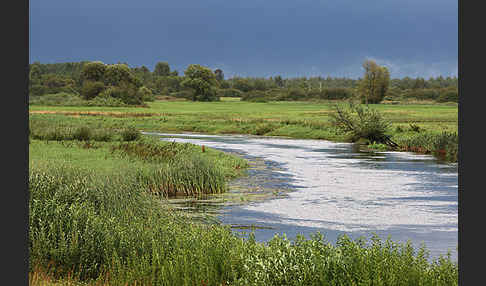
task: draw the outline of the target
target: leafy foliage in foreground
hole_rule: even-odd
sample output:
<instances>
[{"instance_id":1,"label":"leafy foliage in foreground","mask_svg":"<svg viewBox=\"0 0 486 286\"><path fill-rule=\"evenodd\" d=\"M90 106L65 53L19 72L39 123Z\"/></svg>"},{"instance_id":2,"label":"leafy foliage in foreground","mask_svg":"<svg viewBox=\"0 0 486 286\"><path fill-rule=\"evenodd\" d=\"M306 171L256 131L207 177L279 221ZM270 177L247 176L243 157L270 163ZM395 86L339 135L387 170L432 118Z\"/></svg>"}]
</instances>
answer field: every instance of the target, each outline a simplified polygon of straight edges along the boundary
<instances>
[{"instance_id":1,"label":"leafy foliage in foreground","mask_svg":"<svg viewBox=\"0 0 486 286\"><path fill-rule=\"evenodd\" d=\"M335 245L328 243L319 233L309 239L298 237L295 242L276 236L266 244L257 242L251 236L249 240L236 237L227 226L194 223L188 218L167 208L156 198L147 194L145 187L130 173L105 176L98 173L82 171L65 166L33 165L29 171L29 236L30 270L42 271L43 267L54 277L96 283L96 281L112 285L130 285L136 284L151 285L458 285L458 267L447 256L428 263L428 254L424 246L417 251L409 244L397 244L390 240L383 241L375 237L368 243L363 239L353 241L345 236L340 237Z\"/></svg>"}]
</instances>

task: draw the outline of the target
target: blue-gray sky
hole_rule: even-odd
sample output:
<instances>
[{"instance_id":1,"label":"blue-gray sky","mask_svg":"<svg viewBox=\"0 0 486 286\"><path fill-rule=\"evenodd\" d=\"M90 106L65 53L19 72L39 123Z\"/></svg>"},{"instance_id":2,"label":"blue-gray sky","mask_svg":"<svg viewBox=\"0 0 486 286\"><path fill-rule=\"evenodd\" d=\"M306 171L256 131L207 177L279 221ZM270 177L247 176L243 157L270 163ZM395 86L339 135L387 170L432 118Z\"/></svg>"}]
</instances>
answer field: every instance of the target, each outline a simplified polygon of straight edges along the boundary
<instances>
[{"instance_id":1,"label":"blue-gray sky","mask_svg":"<svg viewBox=\"0 0 486 286\"><path fill-rule=\"evenodd\" d=\"M392 77L417 76L457 76L458 60L458 0L354 0L185 0L171 1L149 0L46 0L30 0L30 62L50 63L87 60L98 60L108 64L126 61L131 66L145 65L152 71L157 61L166 61L182 74L189 64L200 64L214 69L221 68L226 77L239 76L266 77L278 75L285 77L307 76L358 77L362 75L361 63L368 58L388 67Z\"/></svg>"}]
</instances>

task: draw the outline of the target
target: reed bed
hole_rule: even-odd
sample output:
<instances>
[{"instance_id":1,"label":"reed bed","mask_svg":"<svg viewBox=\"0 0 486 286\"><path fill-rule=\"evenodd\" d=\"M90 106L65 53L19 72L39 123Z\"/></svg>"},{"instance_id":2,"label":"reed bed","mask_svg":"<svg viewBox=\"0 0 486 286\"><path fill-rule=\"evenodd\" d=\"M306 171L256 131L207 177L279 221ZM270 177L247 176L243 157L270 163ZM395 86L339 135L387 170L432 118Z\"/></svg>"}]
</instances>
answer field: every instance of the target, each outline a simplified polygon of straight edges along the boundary
<instances>
[{"instance_id":1,"label":"reed bed","mask_svg":"<svg viewBox=\"0 0 486 286\"><path fill-rule=\"evenodd\" d=\"M140 131L136 130L131 126L118 130L111 128L97 126L83 125L73 126L58 124L50 124L46 122L35 120L29 120L29 138L48 141L69 141L73 140L84 141L93 141L108 142L117 140L120 141L131 141L139 139L141 135Z\"/></svg>"},{"instance_id":2,"label":"reed bed","mask_svg":"<svg viewBox=\"0 0 486 286\"><path fill-rule=\"evenodd\" d=\"M191 196L197 196L205 194L213 194L224 193L227 189L227 179L223 170L213 165L207 160L200 156L194 155L188 157L179 157L179 160L170 163L160 164L159 167L136 172L137 180L141 185L145 185L147 189L154 194L162 195L166 197L182 195Z\"/></svg>"},{"instance_id":3,"label":"reed bed","mask_svg":"<svg viewBox=\"0 0 486 286\"><path fill-rule=\"evenodd\" d=\"M48 141L72 141L70 140L87 141L91 140L94 141L100 141L107 142L115 140L116 132L110 129L106 128L91 128L86 126L72 127L67 127L59 125L50 126L46 126L31 124L29 127L29 137L33 139L43 140Z\"/></svg>"},{"instance_id":4,"label":"reed bed","mask_svg":"<svg viewBox=\"0 0 486 286\"><path fill-rule=\"evenodd\" d=\"M437 157L450 162L458 162L458 152L459 138L457 132L449 132L445 131L441 132L422 132L418 131L416 132L397 135L394 138L399 145L401 150L426 154L431 154Z\"/></svg>"},{"instance_id":5,"label":"reed bed","mask_svg":"<svg viewBox=\"0 0 486 286\"><path fill-rule=\"evenodd\" d=\"M223 153L210 150L203 152L203 149L195 145L187 143L163 142L151 139L140 140L142 141L122 143L110 147L111 154L134 160L140 160L151 163L150 168L134 170L138 182L144 185L151 193L166 196L176 196L181 195L192 196L196 196L204 194L213 194L224 193L227 189L226 183L228 179L237 175L238 171L244 169L247 165L246 161L236 157L228 156Z\"/></svg>"},{"instance_id":6,"label":"reed bed","mask_svg":"<svg viewBox=\"0 0 486 286\"><path fill-rule=\"evenodd\" d=\"M233 234L228 226L193 222L182 213L173 211L147 192L135 175L108 176L67 166L32 166L29 172L29 227L30 279L31 285L273 285L458 285L458 266L446 255L429 263L426 247L415 249L409 244L398 244L389 239L383 241L379 238L350 240L347 236L341 236L334 245L318 233L307 239L301 236L294 241L287 240L285 236L276 236L267 243L257 243L252 235L249 239L240 238ZM53 284L41 284L49 280Z\"/></svg>"}]
</instances>

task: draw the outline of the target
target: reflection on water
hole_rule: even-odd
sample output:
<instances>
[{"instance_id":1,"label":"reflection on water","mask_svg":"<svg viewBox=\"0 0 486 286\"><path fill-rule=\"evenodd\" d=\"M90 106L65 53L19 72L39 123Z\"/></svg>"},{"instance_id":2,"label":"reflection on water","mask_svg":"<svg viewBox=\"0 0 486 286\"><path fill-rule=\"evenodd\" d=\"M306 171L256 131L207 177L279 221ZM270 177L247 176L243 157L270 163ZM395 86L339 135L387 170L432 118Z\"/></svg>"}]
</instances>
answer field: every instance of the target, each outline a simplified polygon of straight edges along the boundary
<instances>
[{"instance_id":1,"label":"reflection on water","mask_svg":"<svg viewBox=\"0 0 486 286\"><path fill-rule=\"evenodd\" d=\"M219 202L207 200L199 206L191 205L195 209L216 213L222 223L241 226L259 226L253 230L258 241L268 241L275 233L284 234L291 239L300 233L308 237L310 233L320 231L331 242L343 233L353 238L361 236L369 237L375 233L386 239L389 235L395 241L411 240L416 247L424 242L434 258L451 250L453 259L456 259L458 217L457 212L458 175L457 164L441 163L431 156L400 152L361 152L356 144L338 143L321 140L303 140L248 136L231 136L154 134L166 140L199 144L238 154L250 160L251 165L247 176L231 181L229 195L247 193L263 195L256 201L226 204L223 198ZM243 235L250 230L243 227L234 229Z\"/></svg>"}]
</instances>

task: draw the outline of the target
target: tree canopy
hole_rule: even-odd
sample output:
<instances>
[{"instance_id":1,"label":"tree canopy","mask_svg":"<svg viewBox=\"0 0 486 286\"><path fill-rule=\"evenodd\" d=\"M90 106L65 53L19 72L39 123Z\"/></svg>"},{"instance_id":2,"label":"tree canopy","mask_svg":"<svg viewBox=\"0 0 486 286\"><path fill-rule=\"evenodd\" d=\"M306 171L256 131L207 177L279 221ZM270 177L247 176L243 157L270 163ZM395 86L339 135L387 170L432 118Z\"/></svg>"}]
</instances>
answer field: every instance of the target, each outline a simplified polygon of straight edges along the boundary
<instances>
[{"instance_id":1,"label":"tree canopy","mask_svg":"<svg viewBox=\"0 0 486 286\"><path fill-rule=\"evenodd\" d=\"M170 74L170 67L168 63L166 62L157 62L155 66L154 73L155 75L160 76L169 76Z\"/></svg>"},{"instance_id":2,"label":"tree canopy","mask_svg":"<svg viewBox=\"0 0 486 286\"><path fill-rule=\"evenodd\" d=\"M187 87L193 89L194 93L192 99L194 101L214 101L219 99L216 95L216 89L219 85L215 74L209 68L196 64L190 64L184 73L184 78L181 84L183 87Z\"/></svg>"},{"instance_id":3,"label":"tree canopy","mask_svg":"<svg viewBox=\"0 0 486 286\"><path fill-rule=\"evenodd\" d=\"M367 60L363 63L363 67L365 71L364 75L359 84L358 88L361 99L363 103L378 103L382 101L389 87L390 77L388 69L384 66L380 66L372 60Z\"/></svg>"}]
</instances>

